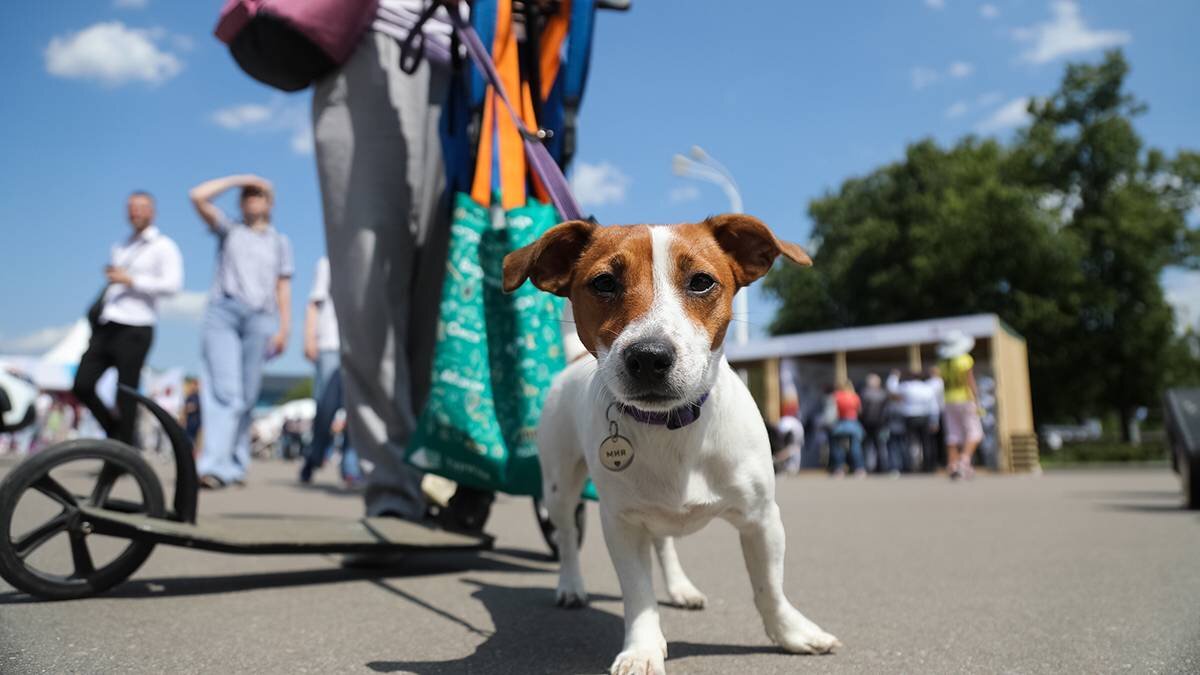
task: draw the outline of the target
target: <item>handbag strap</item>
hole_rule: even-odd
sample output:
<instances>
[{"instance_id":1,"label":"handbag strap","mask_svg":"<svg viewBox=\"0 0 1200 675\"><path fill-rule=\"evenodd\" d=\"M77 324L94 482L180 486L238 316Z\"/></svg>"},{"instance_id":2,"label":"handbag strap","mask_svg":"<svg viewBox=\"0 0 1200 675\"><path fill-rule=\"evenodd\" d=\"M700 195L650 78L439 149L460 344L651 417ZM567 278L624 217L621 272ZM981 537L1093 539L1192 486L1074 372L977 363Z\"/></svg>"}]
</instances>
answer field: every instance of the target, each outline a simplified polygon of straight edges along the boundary
<instances>
[{"instance_id":1,"label":"handbag strap","mask_svg":"<svg viewBox=\"0 0 1200 675\"><path fill-rule=\"evenodd\" d=\"M473 63L484 74L511 117L523 140L526 158L530 166L543 184L552 202L563 218L567 220L588 220L571 193L569 185L561 170L541 141L552 133L544 129L530 130L510 100L489 53L471 24L460 14L455 6L447 6L448 13L456 31Z\"/></svg>"}]
</instances>

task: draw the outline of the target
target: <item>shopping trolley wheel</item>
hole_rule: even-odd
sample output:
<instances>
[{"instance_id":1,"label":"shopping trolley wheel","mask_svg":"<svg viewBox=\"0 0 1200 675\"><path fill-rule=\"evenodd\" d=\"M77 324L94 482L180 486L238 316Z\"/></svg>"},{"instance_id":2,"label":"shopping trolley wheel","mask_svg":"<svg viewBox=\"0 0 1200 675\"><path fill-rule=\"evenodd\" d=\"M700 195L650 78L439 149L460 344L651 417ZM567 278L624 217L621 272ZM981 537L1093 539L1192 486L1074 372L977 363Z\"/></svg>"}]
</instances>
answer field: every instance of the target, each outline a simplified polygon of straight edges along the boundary
<instances>
[{"instance_id":1,"label":"shopping trolley wheel","mask_svg":"<svg viewBox=\"0 0 1200 675\"><path fill-rule=\"evenodd\" d=\"M559 551L555 539L555 528L550 519L548 510L539 499L534 498L533 503L535 513L542 536L550 550L552 560L559 560ZM575 511L575 517L577 533L577 545L582 546L585 529L585 503L581 500Z\"/></svg>"},{"instance_id":2,"label":"shopping trolley wheel","mask_svg":"<svg viewBox=\"0 0 1200 675\"><path fill-rule=\"evenodd\" d=\"M102 509L121 513L165 517L163 490L158 478L137 451L122 443L104 439L82 439L64 442L36 454L15 467L0 483L0 576L20 590L46 600L74 599L99 594L131 576L152 552L155 544L131 539L105 537L106 541L96 542L94 526L84 509Z\"/></svg>"}]
</instances>

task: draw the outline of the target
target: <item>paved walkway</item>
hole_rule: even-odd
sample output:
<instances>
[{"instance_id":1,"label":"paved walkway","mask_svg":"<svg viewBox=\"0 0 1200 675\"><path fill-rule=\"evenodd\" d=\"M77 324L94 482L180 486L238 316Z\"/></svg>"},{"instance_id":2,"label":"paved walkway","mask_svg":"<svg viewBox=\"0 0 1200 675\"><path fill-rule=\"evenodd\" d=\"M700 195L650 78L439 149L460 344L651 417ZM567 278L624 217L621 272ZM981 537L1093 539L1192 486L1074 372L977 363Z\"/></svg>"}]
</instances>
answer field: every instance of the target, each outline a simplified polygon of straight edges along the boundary
<instances>
[{"instance_id":1,"label":"paved walkway","mask_svg":"<svg viewBox=\"0 0 1200 675\"><path fill-rule=\"evenodd\" d=\"M787 588L801 610L846 643L836 656L808 657L782 654L767 642L752 605L735 532L719 522L680 543L682 562L711 603L702 613L663 608L672 673L1200 672L1200 514L1181 511L1177 481L1165 466L1144 469L1059 472L1039 477L982 477L967 485L930 477L833 481L815 476L781 481L778 493L789 536ZM587 610L567 611L553 607L554 566L547 563L528 499L501 498L488 528L498 539L493 553L426 555L386 575L370 577L342 570L333 556L231 556L160 547L132 580L100 598L60 603L33 602L0 582L0 672L188 672L602 673L620 647L622 627L618 586L602 542L594 505L590 508L584 570L594 602ZM201 514L253 512L358 515L359 498L327 484L302 489L292 482L295 465L268 462L255 465L249 487L201 497Z\"/></svg>"}]
</instances>

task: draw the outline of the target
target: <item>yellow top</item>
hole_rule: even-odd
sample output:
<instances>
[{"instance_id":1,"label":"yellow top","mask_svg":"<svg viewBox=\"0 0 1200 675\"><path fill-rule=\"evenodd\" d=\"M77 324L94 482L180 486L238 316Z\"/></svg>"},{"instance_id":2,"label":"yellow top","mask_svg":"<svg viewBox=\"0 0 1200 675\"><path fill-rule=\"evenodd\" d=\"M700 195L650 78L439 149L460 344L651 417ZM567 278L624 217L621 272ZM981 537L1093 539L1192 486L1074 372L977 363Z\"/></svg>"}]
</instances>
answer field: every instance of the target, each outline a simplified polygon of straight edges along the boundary
<instances>
[{"instance_id":1,"label":"yellow top","mask_svg":"<svg viewBox=\"0 0 1200 675\"><path fill-rule=\"evenodd\" d=\"M973 400L972 392L969 386L968 375L975 363L969 354L964 354L941 362L940 369L944 385L944 399L946 403L958 403L969 402Z\"/></svg>"}]
</instances>

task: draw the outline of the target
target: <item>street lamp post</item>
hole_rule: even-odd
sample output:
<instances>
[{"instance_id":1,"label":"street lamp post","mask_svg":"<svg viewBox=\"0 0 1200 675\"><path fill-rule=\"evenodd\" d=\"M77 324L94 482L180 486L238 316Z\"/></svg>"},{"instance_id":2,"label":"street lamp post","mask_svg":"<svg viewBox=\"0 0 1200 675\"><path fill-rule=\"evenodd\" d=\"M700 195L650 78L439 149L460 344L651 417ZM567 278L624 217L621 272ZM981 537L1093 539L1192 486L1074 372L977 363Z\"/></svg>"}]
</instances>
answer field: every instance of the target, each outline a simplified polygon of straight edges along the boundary
<instances>
[{"instance_id":1,"label":"street lamp post","mask_svg":"<svg viewBox=\"0 0 1200 675\"><path fill-rule=\"evenodd\" d=\"M743 213L743 202L735 180L726 167L698 146L693 146L688 155L678 154L673 157L672 166L673 172L677 175L713 183L720 187L725 193L730 203L731 213ZM736 344L745 345L749 340L748 305L748 290L744 288L736 293L734 301L734 339Z\"/></svg>"}]
</instances>

